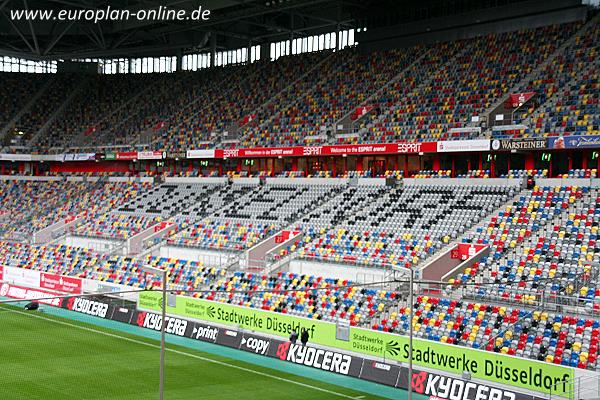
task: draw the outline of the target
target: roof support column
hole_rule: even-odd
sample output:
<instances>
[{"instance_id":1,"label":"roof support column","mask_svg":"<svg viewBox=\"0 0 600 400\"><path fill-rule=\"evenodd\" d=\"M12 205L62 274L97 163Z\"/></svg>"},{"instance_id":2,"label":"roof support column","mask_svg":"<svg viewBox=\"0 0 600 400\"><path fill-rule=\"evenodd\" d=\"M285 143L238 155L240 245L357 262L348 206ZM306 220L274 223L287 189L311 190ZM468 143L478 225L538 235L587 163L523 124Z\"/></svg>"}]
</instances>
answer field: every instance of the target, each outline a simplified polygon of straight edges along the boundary
<instances>
[{"instance_id":1,"label":"roof support column","mask_svg":"<svg viewBox=\"0 0 600 400\"><path fill-rule=\"evenodd\" d=\"M176 71L182 71L183 65L182 66L183 55L183 51L184 50L180 49L177 51L176 58Z\"/></svg>"},{"instance_id":2,"label":"roof support column","mask_svg":"<svg viewBox=\"0 0 600 400\"><path fill-rule=\"evenodd\" d=\"M217 39L216 34L215 32L211 32L210 45L211 58L211 62L210 66L213 67L216 65L216 53Z\"/></svg>"},{"instance_id":3,"label":"roof support column","mask_svg":"<svg viewBox=\"0 0 600 400\"><path fill-rule=\"evenodd\" d=\"M294 32L294 15L292 12L290 15L290 54L293 54L293 50Z\"/></svg>"}]
</instances>

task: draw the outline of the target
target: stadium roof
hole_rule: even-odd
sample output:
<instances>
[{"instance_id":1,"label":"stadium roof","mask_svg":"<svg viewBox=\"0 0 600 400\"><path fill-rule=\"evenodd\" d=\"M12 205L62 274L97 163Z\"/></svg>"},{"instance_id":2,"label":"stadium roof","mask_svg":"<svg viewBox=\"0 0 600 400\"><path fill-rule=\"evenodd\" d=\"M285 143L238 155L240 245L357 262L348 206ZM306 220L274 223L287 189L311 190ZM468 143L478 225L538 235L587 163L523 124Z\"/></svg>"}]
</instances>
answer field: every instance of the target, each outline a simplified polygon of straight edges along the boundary
<instances>
[{"instance_id":1,"label":"stadium roof","mask_svg":"<svg viewBox=\"0 0 600 400\"><path fill-rule=\"evenodd\" d=\"M175 55L181 52L197 52L209 51L213 39L217 49L233 49L311 35L373 24L377 26L440 16L451 15L470 10L522 2L527 0L269 0L109 0L0 0L0 55L39 59L110 58L138 56ZM94 22L83 19L75 20L18 20L13 17L14 10L52 10L54 18L62 10L72 10L66 17L73 16L73 10L106 10L109 5L111 10L126 10L130 11L157 9L161 6L190 13L200 7L211 12L209 21L184 21L138 20L134 17L127 20Z\"/></svg>"}]
</instances>

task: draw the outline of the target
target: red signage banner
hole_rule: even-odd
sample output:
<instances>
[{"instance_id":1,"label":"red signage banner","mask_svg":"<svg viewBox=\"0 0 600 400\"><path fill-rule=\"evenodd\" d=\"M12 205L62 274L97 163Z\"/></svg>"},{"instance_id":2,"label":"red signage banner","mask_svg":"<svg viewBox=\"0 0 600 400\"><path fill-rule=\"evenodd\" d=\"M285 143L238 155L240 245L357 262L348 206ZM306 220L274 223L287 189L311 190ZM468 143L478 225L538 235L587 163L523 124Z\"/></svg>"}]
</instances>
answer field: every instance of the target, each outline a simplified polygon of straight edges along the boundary
<instances>
[{"instance_id":1,"label":"red signage banner","mask_svg":"<svg viewBox=\"0 0 600 400\"><path fill-rule=\"evenodd\" d=\"M388 144L375 144L353 145L343 145L327 146L323 146L323 155L341 155L346 154L346 155L379 154L391 154L398 153L398 143L390 143Z\"/></svg>"},{"instance_id":2,"label":"red signage banner","mask_svg":"<svg viewBox=\"0 0 600 400\"><path fill-rule=\"evenodd\" d=\"M301 156L303 147L290 147L286 148L280 147L282 148L265 148L243 149L233 149L215 150L216 157L222 154L222 158L240 158L263 157L295 156Z\"/></svg>"},{"instance_id":3,"label":"red signage banner","mask_svg":"<svg viewBox=\"0 0 600 400\"><path fill-rule=\"evenodd\" d=\"M458 247L454 247L456 248L451 249L451 258L454 259L459 259L460 257L459 251Z\"/></svg>"},{"instance_id":4,"label":"red signage banner","mask_svg":"<svg viewBox=\"0 0 600 400\"><path fill-rule=\"evenodd\" d=\"M475 254L481 250L486 247L485 245L464 243L459 243L457 247L451 251L451 258L455 259L459 259L463 261L475 256Z\"/></svg>"},{"instance_id":5,"label":"red signage banner","mask_svg":"<svg viewBox=\"0 0 600 400\"><path fill-rule=\"evenodd\" d=\"M139 152L133 151L131 152L117 152L115 155L116 160L133 160L137 159L138 153Z\"/></svg>"},{"instance_id":6,"label":"red signage banner","mask_svg":"<svg viewBox=\"0 0 600 400\"><path fill-rule=\"evenodd\" d=\"M96 126L91 126L84 132L84 136L90 136L96 132L97 128Z\"/></svg>"},{"instance_id":7,"label":"red signage banner","mask_svg":"<svg viewBox=\"0 0 600 400\"><path fill-rule=\"evenodd\" d=\"M163 230L167 228L174 227L175 224L173 224L169 222L163 221L154 226L154 231L155 233Z\"/></svg>"},{"instance_id":8,"label":"red signage banner","mask_svg":"<svg viewBox=\"0 0 600 400\"><path fill-rule=\"evenodd\" d=\"M0 282L3 281L3 268L4 267L0 266Z\"/></svg>"},{"instance_id":9,"label":"red signage banner","mask_svg":"<svg viewBox=\"0 0 600 400\"><path fill-rule=\"evenodd\" d=\"M36 300L40 303L50 305L56 307L61 307L62 303L62 299L58 298L47 299L51 297L57 296L57 294L52 292L37 289L33 289L4 283L0 285L0 297L8 297L20 300Z\"/></svg>"},{"instance_id":10,"label":"red signage banner","mask_svg":"<svg viewBox=\"0 0 600 400\"><path fill-rule=\"evenodd\" d=\"M67 224L77 219L77 216L75 215L71 215L67 216L64 220L64 223Z\"/></svg>"},{"instance_id":11,"label":"red signage banner","mask_svg":"<svg viewBox=\"0 0 600 400\"><path fill-rule=\"evenodd\" d=\"M413 142L409 143L393 143L365 144L313 146L280 147L272 148L232 149L215 149L215 158L243 158L266 157L290 157L313 156L357 155L399 154L417 154L423 152L432 153L437 152L437 142Z\"/></svg>"},{"instance_id":12,"label":"red signage banner","mask_svg":"<svg viewBox=\"0 0 600 400\"><path fill-rule=\"evenodd\" d=\"M40 275L40 288L48 289L60 292L72 294L82 294L82 282L80 278L70 277L52 274L42 272Z\"/></svg>"},{"instance_id":13,"label":"red signage banner","mask_svg":"<svg viewBox=\"0 0 600 400\"><path fill-rule=\"evenodd\" d=\"M522 93L510 94L509 97L508 102L510 107L515 108L519 107L529 100L530 99L535 95L535 92L525 92L527 93Z\"/></svg>"},{"instance_id":14,"label":"red signage banner","mask_svg":"<svg viewBox=\"0 0 600 400\"><path fill-rule=\"evenodd\" d=\"M360 107L354 110L352 114L351 113L351 118L352 120L356 120L362 117L367 114L372 110L374 109L374 106L370 105L365 105L367 106Z\"/></svg>"},{"instance_id":15,"label":"red signage banner","mask_svg":"<svg viewBox=\"0 0 600 400\"><path fill-rule=\"evenodd\" d=\"M295 231L283 230L279 235L275 236L275 243L278 244L283 243L288 240L289 240L290 236L294 236L298 235L299 231Z\"/></svg>"},{"instance_id":16,"label":"red signage banner","mask_svg":"<svg viewBox=\"0 0 600 400\"><path fill-rule=\"evenodd\" d=\"M437 153L437 142L406 142L404 143L397 143L398 149L397 153L404 154L427 153Z\"/></svg>"},{"instance_id":17,"label":"red signage banner","mask_svg":"<svg viewBox=\"0 0 600 400\"><path fill-rule=\"evenodd\" d=\"M240 127L245 125L253 121L257 118L257 114L251 114L244 117L244 118L239 125L240 125Z\"/></svg>"}]
</instances>

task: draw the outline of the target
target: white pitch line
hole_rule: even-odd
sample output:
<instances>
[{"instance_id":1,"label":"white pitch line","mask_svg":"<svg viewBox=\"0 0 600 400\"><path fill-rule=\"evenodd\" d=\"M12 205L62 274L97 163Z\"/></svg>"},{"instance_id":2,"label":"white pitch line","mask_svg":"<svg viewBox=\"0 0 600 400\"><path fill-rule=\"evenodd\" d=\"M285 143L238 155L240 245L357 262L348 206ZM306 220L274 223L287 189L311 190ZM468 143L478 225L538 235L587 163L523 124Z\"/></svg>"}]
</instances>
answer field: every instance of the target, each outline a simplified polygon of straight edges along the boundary
<instances>
[{"instance_id":1,"label":"white pitch line","mask_svg":"<svg viewBox=\"0 0 600 400\"><path fill-rule=\"evenodd\" d=\"M216 364L221 365L267 377L276 380L294 384L300 386L309 388L318 391L349 399L359 399L365 396L355 397L304 383L288 379L262 372L242 367L237 365L224 362L181 351L173 349L166 348L166 351ZM28 312L24 312L16 310L9 310L12 312L68 326L83 330L92 332L146 346L160 349L160 346L155 344L150 343L112 333L102 331L91 328L49 318L38 315Z\"/></svg>"}]
</instances>

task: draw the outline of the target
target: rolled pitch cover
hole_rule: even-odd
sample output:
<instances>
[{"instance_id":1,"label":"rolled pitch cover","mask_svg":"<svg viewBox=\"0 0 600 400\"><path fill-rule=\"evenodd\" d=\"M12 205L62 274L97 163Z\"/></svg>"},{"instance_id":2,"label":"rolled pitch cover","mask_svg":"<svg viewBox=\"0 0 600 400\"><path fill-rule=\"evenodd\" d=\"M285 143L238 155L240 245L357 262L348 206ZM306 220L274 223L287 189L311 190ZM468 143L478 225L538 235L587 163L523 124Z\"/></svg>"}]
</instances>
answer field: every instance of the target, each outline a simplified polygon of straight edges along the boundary
<instances>
[{"instance_id":1,"label":"rolled pitch cover","mask_svg":"<svg viewBox=\"0 0 600 400\"><path fill-rule=\"evenodd\" d=\"M24 306L25 310L34 311L39 309L39 303L35 302L30 302Z\"/></svg>"}]
</instances>

